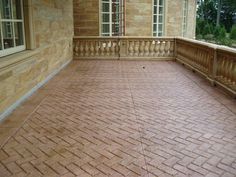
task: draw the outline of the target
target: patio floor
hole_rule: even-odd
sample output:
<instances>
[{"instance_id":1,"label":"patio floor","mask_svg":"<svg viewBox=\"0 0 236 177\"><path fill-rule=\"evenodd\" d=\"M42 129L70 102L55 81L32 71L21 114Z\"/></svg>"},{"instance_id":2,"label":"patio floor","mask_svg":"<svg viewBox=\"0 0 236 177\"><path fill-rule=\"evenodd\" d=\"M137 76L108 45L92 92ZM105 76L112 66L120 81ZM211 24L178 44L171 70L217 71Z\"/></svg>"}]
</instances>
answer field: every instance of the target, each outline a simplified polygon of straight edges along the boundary
<instances>
[{"instance_id":1,"label":"patio floor","mask_svg":"<svg viewBox=\"0 0 236 177\"><path fill-rule=\"evenodd\" d=\"M123 176L134 177L143 176L147 177L190 176L225 177L236 176L236 101L210 85L207 81L177 63L169 61L133 61L85 60L83 61L74 61L18 108L0 126L0 141L2 145L0 152L0 177L15 176L68 176L88 177L93 176L99 177L112 176L116 177Z\"/></svg>"}]
</instances>

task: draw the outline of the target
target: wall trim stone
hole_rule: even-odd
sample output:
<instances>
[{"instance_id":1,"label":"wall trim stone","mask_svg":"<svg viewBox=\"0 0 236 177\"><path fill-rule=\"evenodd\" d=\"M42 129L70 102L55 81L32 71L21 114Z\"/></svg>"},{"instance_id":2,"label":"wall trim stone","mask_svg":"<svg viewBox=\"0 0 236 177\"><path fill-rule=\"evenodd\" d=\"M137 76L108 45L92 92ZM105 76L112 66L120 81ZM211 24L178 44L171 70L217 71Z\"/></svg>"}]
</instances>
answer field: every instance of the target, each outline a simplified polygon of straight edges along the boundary
<instances>
[{"instance_id":1,"label":"wall trim stone","mask_svg":"<svg viewBox=\"0 0 236 177\"><path fill-rule=\"evenodd\" d=\"M52 72L48 77L47 75L47 78L39 83L35 86L19 99L14 103L10 106L4 111L0 113L0 122L1 122L5 119L19 106L28 98L34 93L41 87L45 84L50 80L63 69L73 60L69 60L66 62L61 66L57 69Z\"/></svg>"}]
</instances>

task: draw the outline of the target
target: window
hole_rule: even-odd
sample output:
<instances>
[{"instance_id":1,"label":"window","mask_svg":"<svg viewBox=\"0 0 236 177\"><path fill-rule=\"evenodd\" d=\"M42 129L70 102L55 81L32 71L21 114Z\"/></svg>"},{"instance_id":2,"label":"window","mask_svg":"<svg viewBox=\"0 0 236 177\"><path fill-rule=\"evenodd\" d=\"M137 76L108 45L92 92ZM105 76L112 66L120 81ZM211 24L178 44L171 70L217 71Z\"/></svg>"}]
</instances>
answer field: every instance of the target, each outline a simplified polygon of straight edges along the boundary
<instances>
[{"instance_id":1,"label":"window","mask_svg":"<svg viewBox=\"0 0 236 177\"><path fill-rule=\"evenodd\" d=\"M153 36L163 36L164 34L164 16L165 8L164 10L165 5L164 2L165 4L164 0L153 0Z\"/></svg>"},{"instance_id":2,"label":"window","mask_svg":"<svg viewBox=\"0 0 236 177\"><path fill-rule=\"evenodd\" d=\"M23 11L23 7L22 0L1 0L0 3L0 57L8 55L17 52L21 51L25 49L24 28Z\"/></svg>"},{"instance_id":3,"label":"window","mask_svg":"<svg viewBox=\"0 0 236 177\"><path fill-rule=\"evenodd\" d=\"M184 0L183 9L183 17L182 32L182 36L184 36L185 38L187 31L187 23L188 9L188 0Z\"/></svg>"},{"instance_id":4,"label":"window","mask_svg":"<svg viewBox=\"0 0 236 177\"><path fill-rule=\"evenodd\" d=\"M124 5L123 0L101 0L101 35L104 36L120 36L124 35Z\"/></svg>"}]
</instances>

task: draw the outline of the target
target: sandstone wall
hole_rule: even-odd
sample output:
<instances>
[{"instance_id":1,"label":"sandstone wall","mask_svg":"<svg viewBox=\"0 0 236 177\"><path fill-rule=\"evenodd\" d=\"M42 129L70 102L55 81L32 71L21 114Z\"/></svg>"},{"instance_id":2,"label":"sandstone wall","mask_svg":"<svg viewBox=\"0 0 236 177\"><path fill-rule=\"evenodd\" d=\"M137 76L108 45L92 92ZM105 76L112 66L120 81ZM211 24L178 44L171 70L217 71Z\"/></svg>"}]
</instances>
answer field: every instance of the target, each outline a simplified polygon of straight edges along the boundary
<instances>
[{"instance_id":1,"label":"sandstone wall","mask_svg":"<svg viewBox=\"0 0 236 177\"><path fill-rule=\"evenodd\" d=\"M127 0L126 3L126 35L129 36L151 36L152 34L152 0Z\"/></svg>"},{"instance_id":2,"label":"sandstone wall","mask_svg":"<svg viewBox=\"0 0 236 177\"><path fill-rule=\"evenodd\" d=\"M78 36L98 36L99 34L99 0L74 0L74 23L75 35Z\"/></svg>"},{"instance_id":3,"label":"sandstone wall","mask_svg":"<svg viewBox=\"0 0 236 177\"><path fill-rule=\"evenodd\" d=\"M38 84L46 79L53 72L72 59L72 52L73 24L73 0L32 0L28 7L32 10L33 34L32 39L35 43L35 49L17 53L12 55L0 58L0 116L4 110L21 98Z\"/></svg>"},{"instance_id":4,"label":"sandstone wall","mask_svg":"<svg viewBox=\"0 0 236 177\"><path fill-rule=\"evenodd\" d=\"M183 0L179 0L171 1L171 0L166 2L165 25L165 36L182 36L182 28L183 10Z\"/></svg>"},{"instance_id":5,"label":"sandstone wall","mask_svg":"<svg viewBox=\"0 0 236 177\"><path fill-rule=\"evenodd\" d=\"M125 23L126 25L126 36L152 36L152 6L153 0L125 0L126 12L125 10L126 19ZM82 36L99 36L99 4L100 0L74 0L74 13L75 35ZM166 0L165 19L165 25L164 30L165 32L165 36L182 36L183 18L183 8L184 0ZM187 33L186 37L193 38L195 37L196 9L196 0L188 0L188 18Z\"/></svg>"},{"instance_id":6,"label":"sandstone wall","mask_svg":"<svg viewBox=\"0 0 236 177\"><path fill-rule=\"evenodd\" d=\"M191 38L195 38L196 24L196 0L189 0L188 12L188 16L187 35L186 37Z\"/></svg>"}]
</instances>

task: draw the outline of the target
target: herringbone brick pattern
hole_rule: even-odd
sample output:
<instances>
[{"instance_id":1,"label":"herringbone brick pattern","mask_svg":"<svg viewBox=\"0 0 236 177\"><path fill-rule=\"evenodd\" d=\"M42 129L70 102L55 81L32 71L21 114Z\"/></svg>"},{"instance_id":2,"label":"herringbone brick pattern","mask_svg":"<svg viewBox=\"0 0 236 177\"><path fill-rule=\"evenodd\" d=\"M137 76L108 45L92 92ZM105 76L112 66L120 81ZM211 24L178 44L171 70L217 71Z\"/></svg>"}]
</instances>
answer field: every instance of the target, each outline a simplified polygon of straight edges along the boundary
<instances>
[{"instance_id":1,"label":"herringbone brick pattern","mask_svg":"<svg viewBox=\"0 0 236 177\"><path fill-rule=\"evenodd\" d=\"M188 176L227 177L236 176L236 128L235 101L222 94L199 77L174 62L136 61L83 61L74 61L64 70L33 96L42 99L18 130L2 147L0 151L0 177L15 176L47 176L51 177L56 176L102 177L109 176L118 177L122 176L135 177L141 176L149 177ZM32 104L35 102L29 99L28 104ZM19 113L18 118L23 115Z\"/></svg>"}]
</instances>

